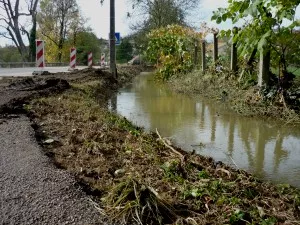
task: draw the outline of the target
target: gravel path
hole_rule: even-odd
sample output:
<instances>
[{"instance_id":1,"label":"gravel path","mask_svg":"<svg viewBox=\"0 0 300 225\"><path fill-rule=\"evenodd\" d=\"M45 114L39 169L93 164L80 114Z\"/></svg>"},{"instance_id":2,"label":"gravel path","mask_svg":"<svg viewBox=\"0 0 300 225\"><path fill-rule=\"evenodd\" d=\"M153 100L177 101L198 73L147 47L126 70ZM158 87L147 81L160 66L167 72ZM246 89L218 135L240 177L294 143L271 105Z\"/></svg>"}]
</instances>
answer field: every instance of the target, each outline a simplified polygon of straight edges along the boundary
<instances>
[{"instance_id":1,"label":"gravel path","mask_svg":"<svg viewBox=\"0 0 300 225\"><path fill-rule=\"evenodd\" d=\"M29 119L23 116L17 118L5 119L0 119L0 224L62 224L80 224L84 225L95 224L102 224L99 213L82 191L76 188L75 181L67 172L57 169L42 152L34 137L34 131L31 127Z\"/></svg>"}]
</instances>

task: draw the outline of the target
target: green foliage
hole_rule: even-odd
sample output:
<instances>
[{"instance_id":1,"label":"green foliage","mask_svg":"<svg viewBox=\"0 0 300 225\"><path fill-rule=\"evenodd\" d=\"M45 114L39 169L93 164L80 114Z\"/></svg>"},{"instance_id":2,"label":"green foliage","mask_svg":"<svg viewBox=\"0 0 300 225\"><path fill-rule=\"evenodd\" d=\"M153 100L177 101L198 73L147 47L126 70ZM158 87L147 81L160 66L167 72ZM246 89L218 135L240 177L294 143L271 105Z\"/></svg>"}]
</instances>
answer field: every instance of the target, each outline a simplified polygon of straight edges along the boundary
<instances>
[{"instance_id":1,"label":"green foliage","mask_svg":"<svg viewBox=\"0 0 300 225\"><path fill-rule=\"evenodd\" d=\"M85 22L87 21L81 16L76 0L60 1L41 0L40 5L40 9L37 15L38 28L38 34L41 39L45 39L47 43L45 50L46 52L46 60L51 62L56 61L60 62L69 60L69 51L70 47L75 47L77 40L77 35L81 32L86 31Z\"/></svg>"},{"instance_id":2,"label":"green foliage","mask_svg":"<svg viewBox=\"0 0 300 225\"><path fill-rule=\"evenodd\" d=\"M199 172L198 177L204 179L205 179L209 178L209 175L206 170L203 170Z\"/></svg>"},{"instance_id":3,"label":"green foliage","mask_svg":"<svg viewBox=\"0 0 300 225\"><path fill-rule=\"evenodd\" d=\"M230 224L239 224L239 221L240 223L243 219L245 215L246 214L242 211L238 209L231 215L229 221L230 219Z\"/></svg>"},{"instance_id":4,"label":"green foliage","mask_svg":"<svg viewBox=\"0 0 300 225\"><path fill-rule=\"evenodd\" d=\"M127 131L134 136L138 137L139 136L141 135L142 129L133 125L133 124L124 117L125 118L122 118L113 114L114 113L109 113L108 116L108 121L113 124L117 127L121 129L123 129Z\"/></svg>"},{"instance_id":5,"label":"green foliage","mask_svg":"<svg viewBox=\"0 0 300 225\"><path fill-rule=\"evenodd\" d=\"M116 60L119 62L127 62L133 58L133 47L131 43L129 38L123 38L121 43L120 45L116 47Z\"/></svg>"},{"instance_id":6,"label":"green foliage","mask_svg":"<svg viewBox=\"0 0 300 225\"><path fill-rule=\"evenodd\" d=\"M299 0L248 0L244 1L232 0L228 0L229 4L228 8L220 8L214 12L212 19L219 23L223 22L227 20L231 20L233 24L240 24L244 22L243 28L239 29L229 30L220 32L220 36L229 36L233 35L233 42L238 44L240 53L244 58L249 57L254 49L258 49L260 51L263 49L271 51L272 59L272 66L277 67L277 65L281 67L284 73L287 69L288 63L292 61L294 57L290 56L298 56L300 51L299 47L300 43L299 35L295 32L294 28L300 25L299 20L295 20L295 10L299 3Z\"/></svg>"},{"instance_id":7,"label":"green foliage","mask_svg":"<svg viewBox=\"0 0 300 225\"><path fill-rule=\"evenodd\" d=\"M148 36L149 40L148 45L146 52L146 56L150 62L155 63L158 69L158 74L161 79L166 80L172 76L179 73L185 73L191 71L193 65L192 60L192 54L194 47L195 41L201 40L201 34L196 32L189 28L184 27L177 25L172 25L151 31Z\"/></svg>"},{"instance_id":8,"label":"green foliage","mask_svg":"<svg viewBox=\"0 0 300 225\"><path fill-rule=\"evenodd\" d=\"M261 225L275 225L277 222L276 218L272 217L265 219L261 222Z\"/></svg>"},{"instance_id":9,"label":"green foliage","mask_svg":"<svg viewBox=\"0 0 300 225\"><path fill-rule=\"evenodd\" d=\"M78 33L76 39L77 57L77 61L82 64L87 65L88 58L88 53L91 52L93 53L93 58L95 62L96 59L100 59L100 54L99 41L96 35L91 31L83 31Z\"/></svg>"},{"instance_id":10,"label":"green foliage","mask_svg":"<svg viewBox=\"0 0 300 225\"><path fill-rule=\"evenodd\" d=\"M182 183L184 182L184 179L182 177L180 172L178 168L179 164L179 162L177 161L170 161L172 162L167 162L162 165L161 167L164 171L166 178L171 181L176 182L176 181Z\"/></svg>"},{"instance_id":11,"label":"green foliage","mask_svg":"<svg viewBox=\"0 0 300 225\"><path fill-rule=\"evenodd\" d=\"M21 62L22 60L22 58L17 48L18 47L8 45L4 47L0 47L0 62Z\"/></svg>"}]
</instances>

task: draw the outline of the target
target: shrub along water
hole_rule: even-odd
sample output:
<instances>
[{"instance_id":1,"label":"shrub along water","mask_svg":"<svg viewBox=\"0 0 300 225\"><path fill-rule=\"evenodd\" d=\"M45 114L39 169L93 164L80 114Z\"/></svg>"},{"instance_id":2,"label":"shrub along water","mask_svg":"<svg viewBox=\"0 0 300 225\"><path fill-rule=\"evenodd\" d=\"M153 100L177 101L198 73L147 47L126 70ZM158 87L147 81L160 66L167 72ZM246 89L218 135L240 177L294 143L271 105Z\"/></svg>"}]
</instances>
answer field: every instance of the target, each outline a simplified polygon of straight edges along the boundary
<instances>
[{"instance_id":1,"label":"shrub along water","mask_svg":"<svg viewBox=\"0 0 300 225\"><path fill-rule=\"evenodd\" d=\"M164 80L166 80L178 73L185 73L191 71L193 67L192 54L195 47L195 43L202 39L202 34L196 32L189 28L183 27L179 25L169 25L169 26L158 29L151 31L148 36L149 40L148 46L146 52L147 57L150 62L156 64L158 77Z\"/></svg>"}]
</instances>

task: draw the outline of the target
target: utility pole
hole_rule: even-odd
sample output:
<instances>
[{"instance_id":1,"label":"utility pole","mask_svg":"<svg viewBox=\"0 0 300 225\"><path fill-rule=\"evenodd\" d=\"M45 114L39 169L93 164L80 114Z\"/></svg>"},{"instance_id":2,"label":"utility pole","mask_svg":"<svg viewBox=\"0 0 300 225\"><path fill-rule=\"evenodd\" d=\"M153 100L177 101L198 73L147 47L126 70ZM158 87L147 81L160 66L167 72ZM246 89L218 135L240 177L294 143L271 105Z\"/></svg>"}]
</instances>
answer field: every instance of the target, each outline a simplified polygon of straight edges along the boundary
<instances>
[{"instance_id":1,"label":"utility pole","mask_svg":"<svg viewBox=\"0 0 300 225\"><path fill-rule=\"evenodd\" d=\"M110 71L113 77L116 78L117 78L116 61L115 43L115 0L110 0Z\"/></svg>"}]
</instances>

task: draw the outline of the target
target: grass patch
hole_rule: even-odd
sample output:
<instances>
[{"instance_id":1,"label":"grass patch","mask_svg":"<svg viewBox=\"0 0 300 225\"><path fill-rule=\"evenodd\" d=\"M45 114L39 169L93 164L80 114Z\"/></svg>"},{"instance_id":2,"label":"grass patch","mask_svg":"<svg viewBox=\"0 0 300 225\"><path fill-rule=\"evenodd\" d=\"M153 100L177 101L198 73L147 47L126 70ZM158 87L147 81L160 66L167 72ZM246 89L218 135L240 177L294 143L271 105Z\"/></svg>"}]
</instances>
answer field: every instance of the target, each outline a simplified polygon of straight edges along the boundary
<instances>
[{"instance_id":1,"label":"grass patch","mask_svg":"<svg viewBox=\"0 0 300 225\"><path fill-rule=\"evenodd\" d=\"M99 99L97 91L107 89L106 82L99 80L81 84L76 83L63 94L33 100L30 105L26 107L44 134L45 138L51 138L60 144L44 144L45 150L53 155L55 162L75 175L77 179L95 193L95 197L103 208L107 216L117 224L262 224L274 224L278 223L299 224L300 218L300 191L291 187L279 186L261 182L243 171L237 171L224 165L217 167L212 159L185 152L173 146L174 151L156 134L145 133L142 129L133 125L126 119L108 111L106 100L109 96Z\"/></svg>"},{"instance_id":2,"label":"grass patch","mask_svg":"<svg viewBox=\"0 0 300 225\"><path fill-rule=\"evenodd\" d=\"M237 81L236 77L230 75L230 73L207 74L203 75L201 71L192 71L194 72L184 75L179 75L173 78L169 81L169 85L172 90L192 96L200 96L227 104L228 108L234 112L244 116L254 117L255 116L266 118L273 118L283 122L283 123L300 124L300 116L299 111L294 109L294 105L285 104L281 94L273 94L270 98L263 97L256 86L254 86L254 79L251 78L241 83ZM295 82L295 87L297 87L298 79Z\"/></svg>"}]
</instances>

